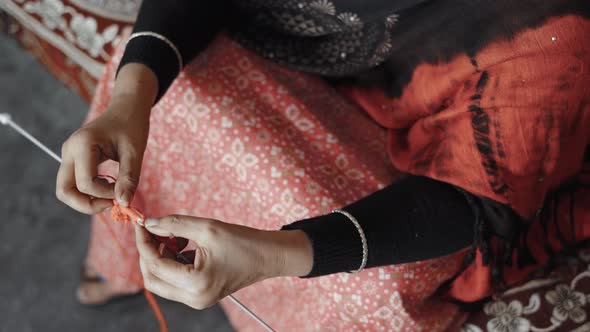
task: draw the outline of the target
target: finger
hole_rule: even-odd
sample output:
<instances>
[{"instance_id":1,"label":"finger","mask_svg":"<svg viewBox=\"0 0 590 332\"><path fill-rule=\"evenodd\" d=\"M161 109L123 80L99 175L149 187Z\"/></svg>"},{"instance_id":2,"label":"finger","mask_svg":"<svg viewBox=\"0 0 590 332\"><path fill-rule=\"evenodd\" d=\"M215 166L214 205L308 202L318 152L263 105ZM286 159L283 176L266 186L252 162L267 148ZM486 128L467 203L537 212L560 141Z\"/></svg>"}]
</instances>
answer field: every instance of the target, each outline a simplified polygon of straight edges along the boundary
<instances>
[{"instance_id":1,"label":"finger","mask_svg":"<svg viewBox=\"0 0 590 332\"><path fill-rule=\"evenodd\" d=\"M147 269L145 264L140 259L140 267L144 280L144 287L149 291L161 297L171 300L183 303L195 309L201 310L213 306L220 298L211 297L206 294L196 294L182 287L178 287L159 278Z\"/></svg>"},{"instance_id":2,"label":"finger","mask_svg":"<svg viewBox=\"0 0 590 332\"><path fill-rule=\"evenodd\" d=\"M207 230L212 230L206 225L210 225L211 221L212 220L193 217L175 215L172 215L160 218L151 218L147 219L145 224L148 231L153 234L160 236L168 237L172 236L185 238L193 240L197 240L201 234L199 234Z\"/></svg>"},{"instance_id":3,"label":"finger","mask_svg":"<svg viewBox=\"0 0 590 332\"><path fill-rule=\"evenodd\" d=\"M114 186L103 181L97 181L97 169L100 162L100 148L96 145L91 145L90 147L84 146L76 150L75 171L76 186L80 192L97 198L110 199L114 199Z\"/></svg>"},{"instance_id":4,"label":"finger","mask_svg":"<svg viewBox=\"0 0 590 332\"><path fill-rule=\"evenodd\" d=\"M115 196L120 205L127 206L132 202L137 187L139 182L142 158L128 150L120 149L119 170L119 175L115 187Z\"/></svg>"},{"instance_id":5,"label":"finger","mask_svg":"<svg viewBox=\"0 0 590 332\"><path fill-rule=\"evenodd\" d=\"M194 286L195 281L192 274L194 270L193 266L178 262L174 259L166 258L158 256L144 256L141 257L150 273L152 273L160 279L168 283L174 284L180 287L186 288Z\"/></svg>"},{"instance_id":6,"label":"finger","mask_svg":"<svg viewBox=\"0 0 590 332\"><path fill-rule=\"evenodd\" d=\"M144 229L136 224L135 228L136 232L136 242L138 251L141 258L148 270L162 280L170 283L186 285L191 285L191 275L194 269L194 267L190 265L181 264L172 259L161 257L158 248L159 244L151 238L151 235Z\"/></svg>"},{"instance_id":7,"label":"finger","mask_svg":"<svg viewBox=\"0 0 590 332\"><path fill-rule=\"evenodd\" d=\"M144 287L151 292L161 297L174 301L180 302L188 305L191 301L191 297L189 292L164 281L159 278L153 274L146 268L146 264L140 259L140 267L141 271L144 281Z\"/></svg>"},{"instance_id":8,"label":"finger","mask_svg":"<svg viewBox=\"0 0 590 332\"><path fill-rule=\"evenodd\" d=\"M74 174L74 169L73 162L68 161L64 161L61 165L58 171L56 183L56 195L59 200L74 209L82 213L89 214L95 214L101 212L110 207L112 207L112 201L107 199L99 199L101 198L94 199L90 196L79 192L76 186Z\"/></svg>"},{"instance_id":9,"label":"finger","mask_svg":"<svg viewBox=\"0 0 590 332\"><path fill-rule=\"evenodd\" d=\"M139 252L141 256L148 255L153 255L154 253L151 253L151 251L155 251L155 254L158 255L158 247L159 245L151 235L151 234L138 224L135 224L135 233L136 245Z\"/></svg>"}]
</instances>

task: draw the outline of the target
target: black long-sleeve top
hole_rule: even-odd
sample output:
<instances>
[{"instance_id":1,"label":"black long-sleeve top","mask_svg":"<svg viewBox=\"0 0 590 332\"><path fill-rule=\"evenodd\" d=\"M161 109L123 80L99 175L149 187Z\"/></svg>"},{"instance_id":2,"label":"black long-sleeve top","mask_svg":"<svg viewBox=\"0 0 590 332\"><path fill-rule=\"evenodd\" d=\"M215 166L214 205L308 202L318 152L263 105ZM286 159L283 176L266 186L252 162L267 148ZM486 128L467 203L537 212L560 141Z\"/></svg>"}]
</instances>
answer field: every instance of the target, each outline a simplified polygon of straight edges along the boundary
<instances>
[{"instance_id":1,"label":"black long-sleeve top","mask_svg":"<svg viewBox=\"0 0 590 332\"><path fill-rule=\"evenodd\" d=\"M509 210L506 206L462 192L452 185L423 177L407 176L385 188L343 208L356 218L367 238L368 250L367 268L429 259L446 255L466 247L473 243L476 206L492 205ZM181 0L170 1L144 0L133 32L154 32L167 38L176 46L185 64L191 61L223 29L231 25L230 21L238 17L229 0L207 1ZM307 277L317 276L358 269L362 259L362 243L356 226L344 215L334 213L294 222L285 226L284 230L303 230L312 243L314 256L313 269ZM126 48L120 67L130 63L142 63L151 69L157 76L159 87L158 100L163 95L180 71L177 53L168 45L157 38L140 37L131 39ZM411 6L411 0L399 0L399 9ZM425 0L415 0L416 5Z\"/></svg>"}]
</instances>

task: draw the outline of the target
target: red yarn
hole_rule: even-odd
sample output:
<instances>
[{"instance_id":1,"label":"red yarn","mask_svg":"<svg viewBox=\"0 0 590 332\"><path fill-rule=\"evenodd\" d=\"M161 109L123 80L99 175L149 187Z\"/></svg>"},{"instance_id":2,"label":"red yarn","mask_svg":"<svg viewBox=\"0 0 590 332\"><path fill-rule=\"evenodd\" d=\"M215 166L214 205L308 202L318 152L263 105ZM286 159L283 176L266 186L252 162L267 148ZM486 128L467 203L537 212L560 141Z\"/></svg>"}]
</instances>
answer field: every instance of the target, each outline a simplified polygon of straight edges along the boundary
<instances>
[{"instance_id":1,"label":"red yarn","mask_svg":"<svg viewBox=\"0 0 590 332\"><path fill-rule=\"evenodd\" d=\"M133 224L138 223L143 226L146 219L144 215L139 211L132 207L125 207L120 205L115 201L113 201L114 205L112 208L110 213L112 220L119 222L125 223L129 223ZM174 253L178 252L179 249L177 244L175 238L171 237L170 238L158 236L154 235L160 243L164 243L168 249Z\"/></svg>"},{"instance_id":2,"label":"red yarn","mask_svg":"<svg viewBox=\"0 0 590 332\"><path fill-rule=\"evenodd\" d=\"M126 207L119 205L117 201L113 199L113 206L110 213L111 219L116 222L125 223L138 223L142 225L145 221L145 217L141 212L134 208L130 207ZM160 307L152 293L144 288L144 294L148 303L150 306L160 326L160 332L169 332L168 327ZM123 255L127 254L124 247L120 242L106 217L102 214L98 214L99 218L104 222L120 250ZM158 240L175 253L178 251L177 245L174 238L165 238L157 236ZM139 284L143 285L143 280L136 280Z\"/></svg>"}]
</instances>

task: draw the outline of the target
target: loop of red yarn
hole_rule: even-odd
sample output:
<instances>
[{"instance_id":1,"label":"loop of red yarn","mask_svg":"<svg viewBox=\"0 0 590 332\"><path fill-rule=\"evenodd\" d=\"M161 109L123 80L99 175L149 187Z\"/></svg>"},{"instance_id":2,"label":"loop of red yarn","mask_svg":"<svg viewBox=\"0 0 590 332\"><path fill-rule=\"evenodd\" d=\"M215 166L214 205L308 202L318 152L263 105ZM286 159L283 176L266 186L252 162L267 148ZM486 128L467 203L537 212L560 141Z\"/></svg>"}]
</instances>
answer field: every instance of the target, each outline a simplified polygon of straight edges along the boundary
<instances>
[{"instance_id":1,"label":"loop of red yarn","mask_svg":"<svg viewBox=\"0 0 590 332\"><path fill-rule=\"evenodd\" d=\"M112 220L119 222L126 223L138 223L142 226L146 219L144 215L138 210L132 207L127 207L121 206L115 199L113 202L113 206L110 213ZM157 240L162 243L173 253L177 253L179 250L176 240L172 237L163 237L154 235Z\"/></svg>"},{"instance_id":2,"label":"loop of red yarn","mask_svg":"<svg viewBox=\"0 0 590 332\"><path fill-rule=\"evenodd\" d=\"M114 221L124 223L132 223L130 224L138 223L142 226L146 219L144 214L135 208L131 207L132 206L126 207L122 206L116 201L118 200L113 200L113 206L110 213L111 219ZM179 250L178 245L175 239L171 237L169 238L159 236L155 236L159 242L164 244L168 249L174 253L177 253ZM108 181L111 183L116 183L116 178L112 176L108 175L98 175L97 177Z\"/></svg>"},{"instance_id":3,"label":"loop of red yarn","mask_svg":"<svg viewBox=\"0 0 590 332\"><path fill-rule=\"evenodd\" d=\"M125 223L134 223L138 222L142 225L145 220L145 216L135 208L122 206L115 200L113 200L113 206L110 212L111 218L115 221Z\"/></svg>"}]
</instances>

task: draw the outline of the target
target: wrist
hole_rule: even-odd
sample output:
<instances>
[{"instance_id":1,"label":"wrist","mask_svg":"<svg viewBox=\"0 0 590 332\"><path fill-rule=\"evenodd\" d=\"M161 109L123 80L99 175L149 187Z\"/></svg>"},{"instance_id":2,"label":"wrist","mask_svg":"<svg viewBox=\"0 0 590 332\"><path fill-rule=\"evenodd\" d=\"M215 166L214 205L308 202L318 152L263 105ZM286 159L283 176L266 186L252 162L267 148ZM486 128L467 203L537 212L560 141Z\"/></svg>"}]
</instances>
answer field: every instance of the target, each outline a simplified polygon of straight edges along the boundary
<instances>
[{"instance_id":1,"label":"wrist","mask_svg":"<svg viewBox=\"0 0 590 332\"><path fill-rule=\"evenodd\" d=\"M138 102L147 105L148 108L151 108L155 101L158 91L158 81L156 75L151 69L144 65L139 63L128 63L121 68L118 72L113 93L113 99L122 98L131 98Z\"/></svg>"},{"instance_id":2,"label":"wrist","mask_svg":"<svg viewBox=\"0 0 590 332\"><path fill-rule=\"evenodd\" d=\"M292 276L291 277L308 275L311 270L313 263L313 251L311 243L304 231L297 230L290 231L266 231L268 240L269 247L264 250L267 257L266 259L265 278Z\"/></svg>"}]
</instances>

